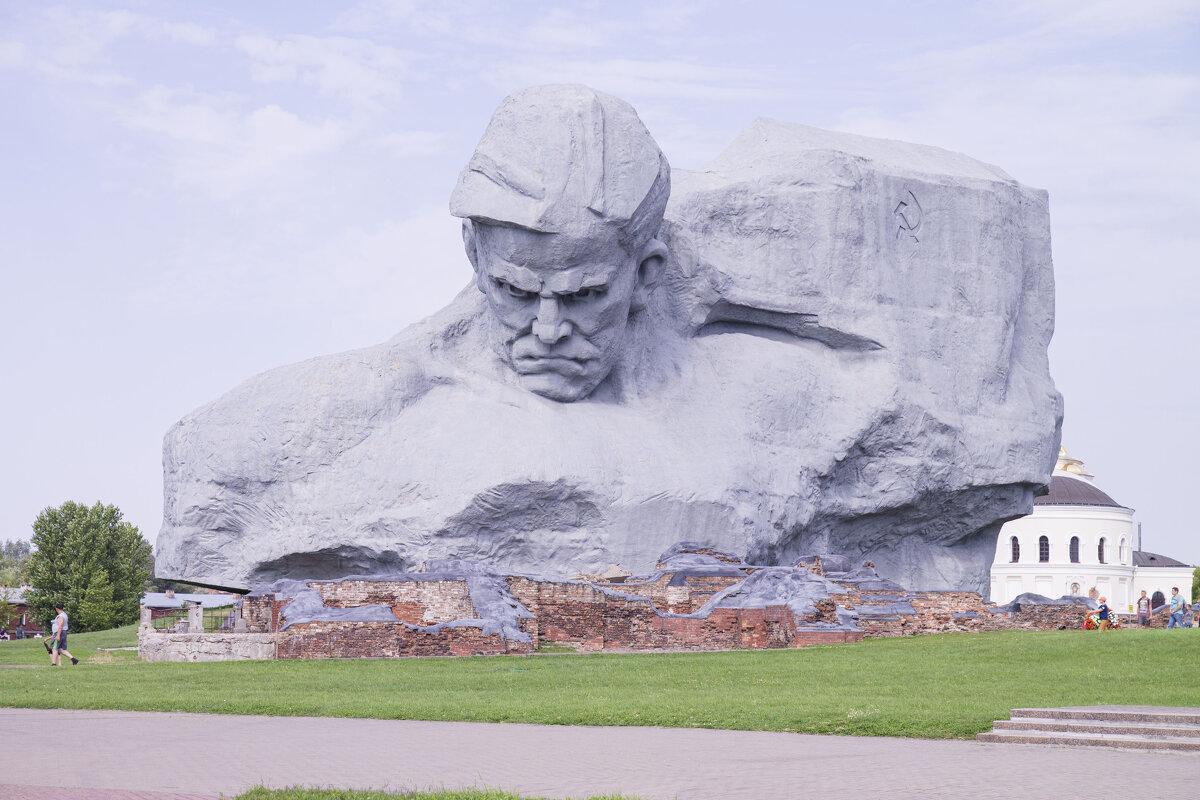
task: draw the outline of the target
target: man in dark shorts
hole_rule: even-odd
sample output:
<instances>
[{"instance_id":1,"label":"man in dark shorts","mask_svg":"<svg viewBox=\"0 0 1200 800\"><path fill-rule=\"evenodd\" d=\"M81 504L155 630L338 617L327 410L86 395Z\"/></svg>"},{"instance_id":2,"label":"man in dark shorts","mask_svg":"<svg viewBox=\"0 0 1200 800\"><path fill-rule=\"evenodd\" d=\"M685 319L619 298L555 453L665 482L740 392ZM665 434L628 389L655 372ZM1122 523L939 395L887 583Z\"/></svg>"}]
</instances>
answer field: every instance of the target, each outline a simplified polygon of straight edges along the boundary
<instances>
[{"instance_id":1,"label":"man in dark shorts","mask_svg":"<svg viewBox=\"0 0 1200 800\"><path fill-rule=\"evenodd\" d=\"M72 656L66 648L68 629L68 618L63 605L60 603L55 605L57 614L52 623L51 646L51 662L53 666L60 666L61 655L68 657L73 665L78 664L78 659Z\"/></svg>"},{"instance_id":2,"label":"man in dark shorts","mask_svg":"<svg viewBox=\"0 0 1200 800\"><path fill-rule=\"evenodd\" d=\"M1150 622L1151 602L1147 595L1146 591L1142 589L1141 596L1137 602L1137 622L1140 627L1149 627Z\"/></svg>"}]
</instances>

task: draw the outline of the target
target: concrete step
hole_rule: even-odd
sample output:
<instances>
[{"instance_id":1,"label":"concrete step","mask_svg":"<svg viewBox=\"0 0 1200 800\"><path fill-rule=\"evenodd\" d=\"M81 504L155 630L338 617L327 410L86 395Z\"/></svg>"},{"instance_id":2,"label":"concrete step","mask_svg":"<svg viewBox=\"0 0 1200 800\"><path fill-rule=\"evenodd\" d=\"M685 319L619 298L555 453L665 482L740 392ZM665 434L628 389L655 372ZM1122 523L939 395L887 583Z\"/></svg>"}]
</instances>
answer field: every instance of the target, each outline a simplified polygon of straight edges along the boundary
<instances>
[{"instance_id":1,"label":"concrete step","mask_svg":"<svg viewBox=\"0 0 1200 800\"><path fill-rule=\"evenodd\" d=\"M1129 722L1145 722L1200 725L1200 708L1182 707L1137 706L1093 706L1087 707L1033 708L1020 708L1012 709L1010 715L1012 719L1023 718L1077 719Z\"/></svg>"},{"instance_id":2,"label":"concrete step","mask_svg":"<svg viewBox=\"0 0 1200 800\"><path fill-rule=\"evenodd\" d=\"M1144 722L1130 722L1078 719L1070 720L1047 718L1024 717L1010 720L999 720L994 723L994 730L1106 734L1159 736L1165 737L1195 738L1200 741L1200 725L1192 724L1175 724Z\"/></svg>"},{"instance_id":3,"label":"concrete step","mask_svg":"<svg viewBox=\"0 0 1200 800\"><path fill-rule=\"evenodd\" d=\"M1010 720L998 720L991 731L977 735L978 741L1032 744L1123 748L1128 749L1200 752L1200 709L1139 706L1097 706L1035 709L1012 709Z\"/></svg>"},{"instance_id":4,"label":"concrete step","mask_svg":"<svg viewBox=\"0 0 1200 800\"><path fill-rule=\"evenodd\" d=\"M1126 749L1169 751L1174 752L1200 752L1200 740L1142 736L1136 735L1065 733L1025 731L994 731L977 734L977 741L997 743L1031 744L1119 748Z\"/></svg>"}]
</instances>

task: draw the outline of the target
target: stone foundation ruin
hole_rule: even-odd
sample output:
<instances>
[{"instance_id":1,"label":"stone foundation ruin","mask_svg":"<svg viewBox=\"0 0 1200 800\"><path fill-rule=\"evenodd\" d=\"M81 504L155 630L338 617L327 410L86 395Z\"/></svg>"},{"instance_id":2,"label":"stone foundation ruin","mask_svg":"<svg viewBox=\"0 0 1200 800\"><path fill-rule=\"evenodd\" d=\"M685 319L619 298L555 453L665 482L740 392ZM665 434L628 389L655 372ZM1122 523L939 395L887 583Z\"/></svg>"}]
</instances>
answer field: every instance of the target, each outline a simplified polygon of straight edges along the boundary
<instances>
[{"instance_id":1,"label":"stone foundation ruin","mask_svg":"<svg viewBox=\"0 0 1200 800\"><path fill-rule=\"evenodd\" d=\"M499 573L478 562L455 560L430 562L422 572L332 580L280 581L246 595L242 600L236 633L157 632L146 623L139 633L139 654L146 661L196 661L285 658L366 658L530 654L549 644L584 651L697 651L781 648L860 641L864 638L1013 629L1078 629L1090 607L1082 598L999 607L986 602L977 593L961 591L910 591L879 576L870 563L851 569L848 559L838 556L807 556L786 567L750 565L734 555L692 543L678 543L661 556L653 573L612 583Z\"/></svg>"}]
</instances>

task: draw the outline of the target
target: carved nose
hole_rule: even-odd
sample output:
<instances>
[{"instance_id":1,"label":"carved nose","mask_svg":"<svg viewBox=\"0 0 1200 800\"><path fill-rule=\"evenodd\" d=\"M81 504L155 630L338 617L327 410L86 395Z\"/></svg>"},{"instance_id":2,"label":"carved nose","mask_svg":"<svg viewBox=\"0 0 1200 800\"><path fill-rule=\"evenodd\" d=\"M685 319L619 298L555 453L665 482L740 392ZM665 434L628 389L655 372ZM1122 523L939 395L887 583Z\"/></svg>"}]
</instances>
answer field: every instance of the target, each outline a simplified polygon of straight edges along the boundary
<instances>
[{"instance_id":1,"label":"carved nose","mask_svg":"<svg viewBox=\"0 0 1200 800\"><path fill-rule=\"evenodd\" d=\"M557 343L568 336L571 332L571 324L561 318L561 303L557 297L540 297L537 316L533 325L533 332L543 343L549 345Z\"/></svg>"}]
</instances>

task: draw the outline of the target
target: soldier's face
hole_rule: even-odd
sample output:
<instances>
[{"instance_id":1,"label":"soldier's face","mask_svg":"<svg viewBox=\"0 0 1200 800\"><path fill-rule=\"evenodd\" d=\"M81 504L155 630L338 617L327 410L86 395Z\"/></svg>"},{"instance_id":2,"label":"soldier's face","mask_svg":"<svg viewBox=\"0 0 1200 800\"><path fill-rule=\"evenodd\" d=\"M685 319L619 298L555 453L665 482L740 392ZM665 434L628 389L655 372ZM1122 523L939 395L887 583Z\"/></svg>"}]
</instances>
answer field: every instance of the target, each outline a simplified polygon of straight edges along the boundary
<instances>
[{"instance_id":1,"label":"soldier's face","mask_svg":"<svg viewBox=\"0 0 1200 800\"><path fill-rule=\"evenodd\" d=\"M585 397L604 381L620 358L626 338L631 307L641 279L641 253L629 254L619 243L615 229L588 238L491 225L476 225L475 265L478 286L485 295L502 332L504 354L525 389L550 399L568 403Z\"/></svg>"}]
</instances>

